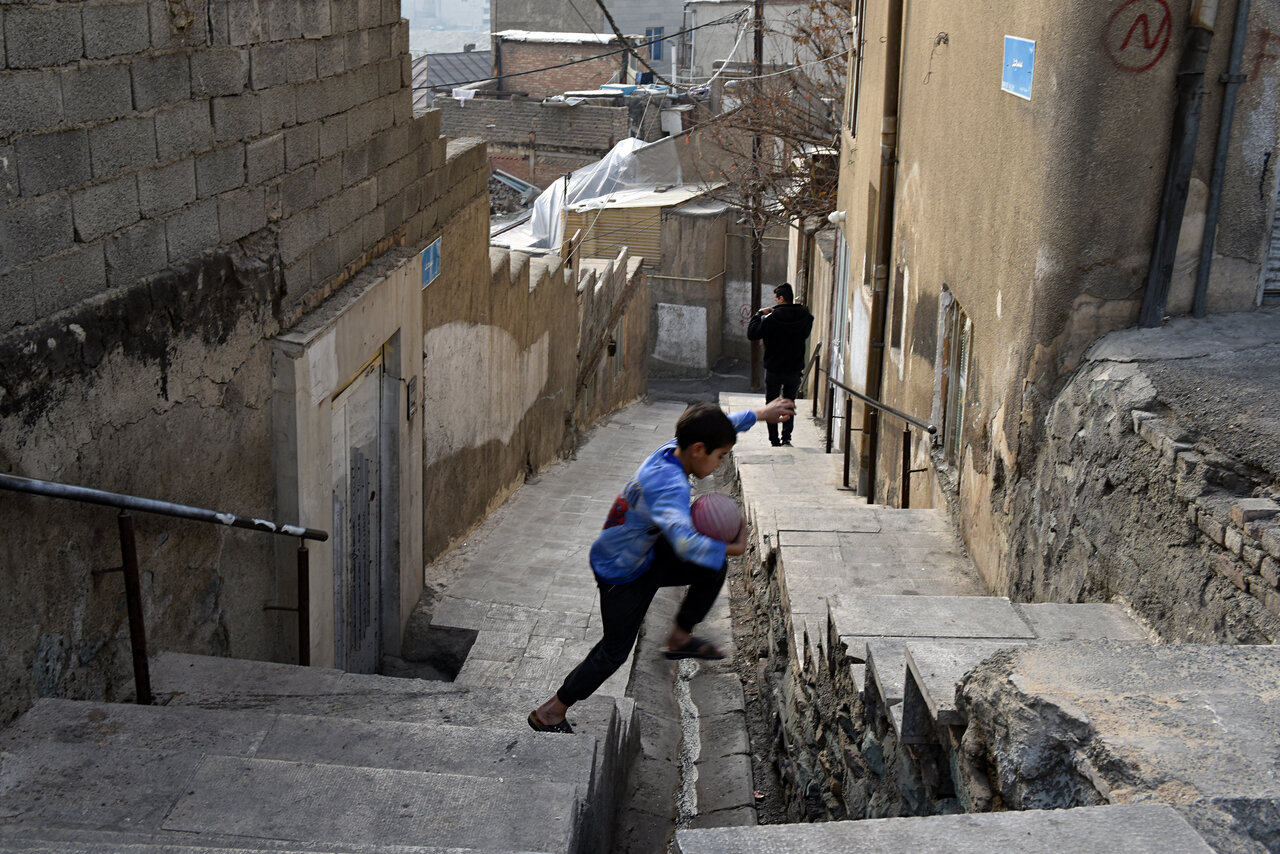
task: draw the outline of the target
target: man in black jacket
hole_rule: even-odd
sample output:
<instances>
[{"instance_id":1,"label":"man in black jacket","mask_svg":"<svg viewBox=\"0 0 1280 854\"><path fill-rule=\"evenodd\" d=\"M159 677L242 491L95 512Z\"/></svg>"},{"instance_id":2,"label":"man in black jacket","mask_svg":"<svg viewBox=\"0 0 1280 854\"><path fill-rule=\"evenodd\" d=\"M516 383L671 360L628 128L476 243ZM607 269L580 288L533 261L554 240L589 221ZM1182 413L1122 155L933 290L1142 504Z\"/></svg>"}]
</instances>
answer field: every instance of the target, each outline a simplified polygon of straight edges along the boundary
<instances>
[{"instance_id":1,"label":"man in black jacket","mask_svg":"<svg viewBox=\"0 0 1280 854\"><path fill-rule=\"evenodd\" d=\"M749 340L763 340L766 396L766 403L780 396L792 400L796 399L805 362L805 343L813 325L813 316L804 306L795 304L792 286L785 282L774 288L775 306L763 308L748 323L747 336ZM777 423L768 424L771 445L791 445L793 422L789 420L782 424L781 439Z\"/></svg>"}]
</instances>

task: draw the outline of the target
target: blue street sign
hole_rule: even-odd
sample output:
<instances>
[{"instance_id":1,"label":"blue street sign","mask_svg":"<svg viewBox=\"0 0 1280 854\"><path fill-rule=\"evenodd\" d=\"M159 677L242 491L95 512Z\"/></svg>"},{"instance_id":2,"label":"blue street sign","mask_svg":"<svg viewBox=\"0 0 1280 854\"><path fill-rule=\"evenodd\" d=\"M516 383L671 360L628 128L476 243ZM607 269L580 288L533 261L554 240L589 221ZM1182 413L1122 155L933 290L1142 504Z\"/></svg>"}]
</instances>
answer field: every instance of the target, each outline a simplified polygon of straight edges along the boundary
<instances>
[{"instance_id":1,"label":"blue street sign","mask_svg":"<svg viewBox=\"0 0 1280 854\"><path fill-rule=\"evenodd\" d=\"M436 238L421 254L421 287L424 289L439 276L441 269L441 238Z\"/></svg>"},{"instance_id":2,"label":"blue street sign","mask_svg":"<svg viewBox=\"0 0 1280 854\"><path fill-rule=\"evenodd\" d=\"M1006 92L1027 100L1031 100L1031 95L1035 53L1035 42L1028 39L1006 35L1004 39L1004 52L1003 71L1001 89Z\"/></svg>"}]
</instances>

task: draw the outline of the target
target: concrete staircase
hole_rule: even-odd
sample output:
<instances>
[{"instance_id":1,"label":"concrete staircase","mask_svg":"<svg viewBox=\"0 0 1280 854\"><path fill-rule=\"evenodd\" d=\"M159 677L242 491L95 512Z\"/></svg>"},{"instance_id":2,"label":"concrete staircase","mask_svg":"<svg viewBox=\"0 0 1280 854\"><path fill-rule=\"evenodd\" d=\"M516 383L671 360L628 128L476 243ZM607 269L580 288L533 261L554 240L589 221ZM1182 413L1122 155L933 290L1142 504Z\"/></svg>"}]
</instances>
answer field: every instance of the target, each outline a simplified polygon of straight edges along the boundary
<instances>
[{"instance_id":1,"label":"concrete staircase","mask_svg":"<svg viewBox=\"0 0 1280 854\"><path fill-rule=\"evenodd\" d=\"M534 733L524 721L529 709L542 699L540 692L351 674L333 670L165 653L153 660L151 672L158 705L142 706L45 699L0 734L0 851L133 852L153 851L498 852L592 852L607 847L614 801L636 738L631 701L597 697L575 706L575 735Z\"/></svg>"},{"instance_id":2,"label":"concrete staircase","mask_svg":"<svg viewBox=\"0 0 1280 854\"><path fill-rule=\"evenodd\" d=\"M840 456L824 454L817 425L803 416L797 423L795 448L775 449L762 442L740 441L732 458L755 530L759 564L747 584L761 622L769 626L758 672L773 699L778 768L789 807L811 819L862 819L780 827L679 830L676 845L683 854L770 851L902 852L923 850L1028 852L1209 852L1200 825L1167 805L1085 807L1063 795L1069 810L1025 809L1036 801L1002 804L1025 811L997 813L1003 792L992 792L992 777L1007 754L1030 756L1047 745L1036 741L1035 723L1017 717L1028 704L1033 722L1040 695L1003 707L986 695L978 698L1009 722L999 745L987 746L969 723L961 689L974 670L986 668L999 683L999 663L1022 649L1057 649L1056 664L1078 660L1082 669L1103 654L1125 660L1125 649L1148 650L1153 639L1116 604L1023 604L987 594L942 510L898 510L869 504L840 487ZM1094 735L1113 755L1124 749L1122 733ZM727 409L754 406L753 396L721 395ZM1036 689L1066 692L1042 667ZM1101 795L1080 791L1085 803L1109 803L1098 773ZM1028 671L1014 657L1012 685Z\"/></svg>"}]
</instances>

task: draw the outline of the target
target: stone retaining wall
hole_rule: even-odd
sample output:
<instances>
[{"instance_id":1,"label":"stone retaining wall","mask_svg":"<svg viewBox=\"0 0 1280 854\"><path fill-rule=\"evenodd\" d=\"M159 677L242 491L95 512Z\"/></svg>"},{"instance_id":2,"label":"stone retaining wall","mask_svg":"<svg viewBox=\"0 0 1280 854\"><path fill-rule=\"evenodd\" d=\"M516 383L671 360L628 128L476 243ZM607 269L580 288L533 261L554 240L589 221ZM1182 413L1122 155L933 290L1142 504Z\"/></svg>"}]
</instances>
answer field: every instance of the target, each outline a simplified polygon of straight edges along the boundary
<instances>
[{"instance_id":1,"label":"stone retaining wall","mask_svg":"<svg viewBox=\"0 0 1280 854\"><path fill-rule=\"evenodd\" d=\"M1218 449L1212 436L1193 435L1166 412L1140 364L1104 362L1086 363L1055 399L1046 421L1045 440L1034 469L1007 488L1001 510L1010 515L1009 589L995 591L1023 601L1118 601L1126 603L1164 640L1179 642L1271 643L1280 638L1280 594L1277 587L1280 552L1280 507L1273 478Z\"/></svg>"}]
</instances>

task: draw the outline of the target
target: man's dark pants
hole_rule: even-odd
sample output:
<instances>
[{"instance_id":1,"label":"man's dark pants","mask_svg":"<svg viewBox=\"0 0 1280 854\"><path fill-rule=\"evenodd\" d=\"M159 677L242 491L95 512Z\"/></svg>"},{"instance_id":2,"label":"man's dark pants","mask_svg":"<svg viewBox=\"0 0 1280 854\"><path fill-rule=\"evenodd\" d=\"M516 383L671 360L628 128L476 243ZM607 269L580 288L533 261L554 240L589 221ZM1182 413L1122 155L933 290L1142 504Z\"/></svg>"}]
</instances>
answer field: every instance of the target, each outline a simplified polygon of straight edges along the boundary
<instances>
[{"instance_id":1,"label":"man's dark pants","mask_svg":"<svg viewBox=\"0 0 1280 854\"><path fill-rule=\"evenodd\" d=\"M781 396L794 401L798 393L802 372L784 372L766 371L765 378L766 404ZM793 418L782 423L781 442L789 442L793 431ZM767 424L771 444L779 445L779 425L774 423Z\"/></svg>"},{"instance_id":2,"label":"man's dark pants","mask_svg":"<svg viewBox=\"0 0 1280 854\"><path fill-rule=\"evenodd\" d=\"M650 568L637 578L627 583L614 585L599 582L603 636L583 661L566 678L556 693L560 701L568 706L591 695L627 660L652 599L660 587L689 585L676 619L677 626L689 633L709 612L725 580L725 569L713 570L680 559L664 537L659 537L655 547L655 558Z\"/></svg>"}]
</instances>

